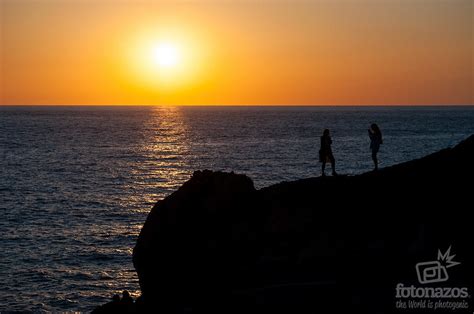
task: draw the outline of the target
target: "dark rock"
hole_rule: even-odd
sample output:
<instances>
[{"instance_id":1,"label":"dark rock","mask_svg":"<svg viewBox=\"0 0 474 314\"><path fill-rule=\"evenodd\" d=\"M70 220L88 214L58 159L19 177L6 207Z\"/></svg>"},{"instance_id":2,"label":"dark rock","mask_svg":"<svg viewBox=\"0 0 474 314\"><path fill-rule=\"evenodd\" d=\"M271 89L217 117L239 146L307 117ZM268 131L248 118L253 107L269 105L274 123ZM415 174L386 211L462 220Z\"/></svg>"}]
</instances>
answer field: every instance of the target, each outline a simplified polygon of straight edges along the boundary
<instances>
[{"instance_id":1,"label":"dark rock","mask_svg":"<svg viewBox=\"0 0 474 314\"><path fill-rule=\"evenodd\" d=\"M122 306L120 302L120 296L118 295L114 295L111 301L105 304L98 307L92 311L92 314L99 314L118 313L126 313L127 309Z\"/></svg>"},{"instance_id":2,"label":"dark rock","mask_svg":"<svg viewBox=\"0 0 474 314\"><path fill-rule=\"evenodd\" d=\"M253 311L284 313L336 313L343 312L386 313L395 312L394 298L396 282L416 283L415 263L436 260L438 249L445 250L450 246L463 265L450 273L450 285L472 287L473 275L472 228L471 224L474 147L474 135L451 149L446 149L423 158L362 175L318 178L287 182L256 190L248 177L232 173L198 171L178 190L154 206L142 229L133 254L133 262L138 274L142 293L139 307L145 311L161 311L165 313L204 312L237 313Z\"/></svg>"}]
</instances>

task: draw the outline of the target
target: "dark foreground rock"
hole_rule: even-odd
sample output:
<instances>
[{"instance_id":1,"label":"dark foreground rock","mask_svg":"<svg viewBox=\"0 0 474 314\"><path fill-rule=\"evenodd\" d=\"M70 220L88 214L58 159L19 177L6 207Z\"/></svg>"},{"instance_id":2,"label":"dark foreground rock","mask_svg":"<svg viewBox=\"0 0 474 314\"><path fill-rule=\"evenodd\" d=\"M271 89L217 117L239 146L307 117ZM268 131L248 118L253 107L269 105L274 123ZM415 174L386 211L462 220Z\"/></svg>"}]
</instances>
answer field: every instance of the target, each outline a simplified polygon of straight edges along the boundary
<instances>
[{"instance_id":1,"label":"dark foreground rock","mask_svg":"<svg viewBox=\"0 0 474 314\"><path fill-rule=\"evenodd\" d=\"M165 313L244 313L256 311L264 313L398 313L395 306L397 284L423 286L418 280L415 265L420 262L437 260L439 249L443 252L450 247L460 265L448 268L450 280L430 286L468 287L472 295L474 261L473 256L472 200L474 171L474 135L451 149L446 149L423 158L383 169L378 172L354 176L315 178L277 184L257 191L247 176L230 173L198 171L178 190L154 206L143 227L133 253L133 262L138 274L142 293L142 311ZM472 313L473 303L469 308L458 313ZM410 313L425 313L422 309Z\"/></svg>"}]
</instances>

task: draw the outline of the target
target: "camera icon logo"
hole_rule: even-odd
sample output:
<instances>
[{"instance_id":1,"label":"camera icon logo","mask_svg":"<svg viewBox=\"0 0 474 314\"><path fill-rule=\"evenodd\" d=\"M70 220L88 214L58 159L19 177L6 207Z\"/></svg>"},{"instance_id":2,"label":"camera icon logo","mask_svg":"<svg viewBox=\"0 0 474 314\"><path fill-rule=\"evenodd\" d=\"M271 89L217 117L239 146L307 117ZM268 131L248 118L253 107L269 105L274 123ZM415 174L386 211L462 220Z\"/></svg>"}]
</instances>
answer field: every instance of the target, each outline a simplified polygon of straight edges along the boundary
<instances>
[{"instance_id":1,"label":"camera icon logo","mask_svg":"<svg viewBox=\"0 0 474 314\"><path fill-rule=\"evenodd\" d=\"M439 261L432 261L428 262L424 262L416 264L416 268L418 279L421 284L435 283L447 281L449 278L446 267L442 265Z\"/></svg>"},{"instance_id":2,"label":"camera icon logo","mask_svg":"<svg viewBox=\"0 0 474 314\"><path fill-rule=\"evenodd\" d=\"M416 264L416 269L418 280L421 284L438 283L448 281L449 277L447 269L454 266L461 264L452 260L456 255L450 255L451 246L447 250L443 255L439 249L438 252L438 259L435 261L421 262Z\"/></svg>"}]
</instances>

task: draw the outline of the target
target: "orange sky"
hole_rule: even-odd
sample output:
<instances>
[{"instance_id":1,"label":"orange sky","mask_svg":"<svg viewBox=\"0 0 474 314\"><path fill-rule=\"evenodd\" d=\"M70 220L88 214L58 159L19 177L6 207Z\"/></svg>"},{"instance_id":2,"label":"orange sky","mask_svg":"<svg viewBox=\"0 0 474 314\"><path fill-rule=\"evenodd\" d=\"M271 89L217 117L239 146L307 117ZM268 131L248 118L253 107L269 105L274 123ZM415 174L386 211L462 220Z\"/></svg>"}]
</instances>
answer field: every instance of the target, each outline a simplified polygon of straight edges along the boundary
<instances>
[{"instance_id":1,"label":"orange sky","mask_svg":"<svg viewBox=\"0 0 474 314\"><path fill-rule=\"evenodd\" d=\"M469 0L222 0L181 1L118 0L0 0L0 104L98 104L209 105L295 105L406 104L473 104L473 2ZM151 44L164 39L180 45L183 60L178 71L155 68L146 56Z\"/></svg>"}]
</instances>

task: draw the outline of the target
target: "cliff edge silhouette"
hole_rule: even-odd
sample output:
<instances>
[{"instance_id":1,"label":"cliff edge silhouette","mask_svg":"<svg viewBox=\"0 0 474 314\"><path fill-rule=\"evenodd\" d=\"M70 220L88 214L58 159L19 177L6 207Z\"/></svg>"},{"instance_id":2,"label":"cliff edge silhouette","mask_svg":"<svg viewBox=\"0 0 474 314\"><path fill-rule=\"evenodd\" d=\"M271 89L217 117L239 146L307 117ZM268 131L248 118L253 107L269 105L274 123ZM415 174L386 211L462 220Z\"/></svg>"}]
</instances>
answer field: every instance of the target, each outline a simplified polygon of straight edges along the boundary
<instances>
[{"instance_id":1,"label":"cliff edge silhouette","mask_svg":"<svg viewBox=\"0 0 474 314\"><path fill-rule=\"evenodd\" d=\"M452 148L448 148L422 158L361 175L313 178L281 183L257 190L249 177L239 174L208 171L198 171L174 193L156 203L149 214L140 234L133 252L133 262L138 274L142 294L137 312L186 313L242 313L253 311L268 313L397 313L395 293L397 284L419 285L415 267L418 262L436 260L438 250L445 251L449 248L461 264L449 270L449 286L468 286L472 292L474 260L472 247L472 212L474 139L473 135Z\"/></svg>"}]
</instances>

